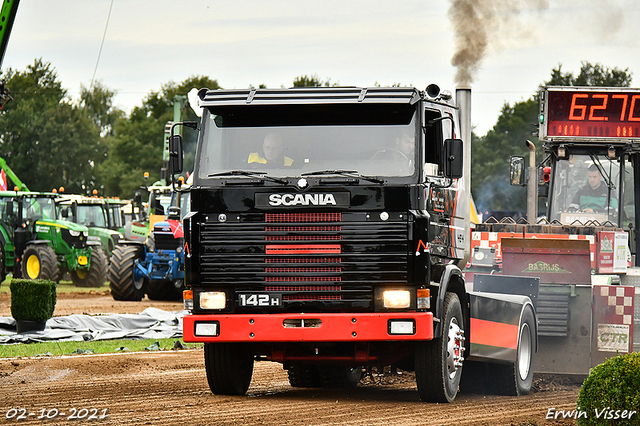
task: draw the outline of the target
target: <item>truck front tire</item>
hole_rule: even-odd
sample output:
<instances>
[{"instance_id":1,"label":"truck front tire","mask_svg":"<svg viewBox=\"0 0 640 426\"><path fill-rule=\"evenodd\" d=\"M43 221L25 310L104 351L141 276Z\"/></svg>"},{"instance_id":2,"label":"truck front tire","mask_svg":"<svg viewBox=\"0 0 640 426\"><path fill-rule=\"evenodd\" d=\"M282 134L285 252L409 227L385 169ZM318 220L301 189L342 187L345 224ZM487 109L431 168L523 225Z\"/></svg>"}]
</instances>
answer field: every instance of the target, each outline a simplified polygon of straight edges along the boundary
<instances>
[{"instance_id":1,"label":"truck front tire","mask_svg":"<svg viewBox=\"0 0 640 426\"><path fill-rule=\"evenodd\" d=\"M442 337L435 339L417 343L415 358L415 376L420 399L425 402L452 402L456 397L461 377L464 340L464 332L462 328L464 324L461 305L458 296L454 293L448 292L445 297L442 321Z\"/></svg>"},{"instance_id":2,"label":"truck front tire","mask_svg":"<svg viewBox=\"0 0 640 426\"><path fill-rule=\"evenodd\" d=\"M247 345L235 343L205 343L204 349L205 359L205 366L208 384L212 392L217 395L244 395L248 389L251 381L252 376L254 359L253 353Z\"/></svg>"}]
</instances>

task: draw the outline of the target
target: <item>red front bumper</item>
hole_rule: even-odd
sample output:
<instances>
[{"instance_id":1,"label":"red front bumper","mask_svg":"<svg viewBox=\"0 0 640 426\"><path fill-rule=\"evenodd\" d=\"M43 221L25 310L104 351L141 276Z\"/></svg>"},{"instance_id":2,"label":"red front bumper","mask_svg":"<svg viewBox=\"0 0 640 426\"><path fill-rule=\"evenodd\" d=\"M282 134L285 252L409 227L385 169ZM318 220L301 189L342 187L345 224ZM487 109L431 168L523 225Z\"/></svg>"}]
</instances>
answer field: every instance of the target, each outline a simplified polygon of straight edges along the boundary
<instances>
[{"instance_id":1,"label":"red front bumper","mask_svg":"<svg viewBox=\"0 0 640 426\"><path fill-rule=\"evenodd\" d=\"M183 338L185 342L352 342L429 340L433 339L433 316L431 312L405 312L403 313L375 313L295 314L228 314L186 315L183 320ZM390 334L390 323L396 321L414 321L414 331L406 334ZM196 335L196 324L208 324L208 331L215 330L217 335ZM298 325L285 327L285 319L288 324ZM315 326L303 326L310 323Z\"/></svg>"}]
</instances>

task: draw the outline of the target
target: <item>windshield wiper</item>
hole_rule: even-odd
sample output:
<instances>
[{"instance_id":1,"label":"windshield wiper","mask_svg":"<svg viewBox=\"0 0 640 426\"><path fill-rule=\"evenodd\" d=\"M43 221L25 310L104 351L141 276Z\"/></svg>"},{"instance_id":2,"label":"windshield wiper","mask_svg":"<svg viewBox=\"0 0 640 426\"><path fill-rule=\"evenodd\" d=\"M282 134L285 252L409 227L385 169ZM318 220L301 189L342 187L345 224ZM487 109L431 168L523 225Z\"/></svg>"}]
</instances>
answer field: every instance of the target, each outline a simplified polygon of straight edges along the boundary
<instances>
[{"instance_id":1,"label":"windshield wiper","mask_svg":"<svg viewBox=\"0 0 640 426\"><path fill-rule=\"evenodd\" d=\"M374 177L362 175L355 170L344 170L338 169L336 170L329 169L325 170L317 171L301 173L301 176L309 176L330 175L334 174L335 175L350 177L360 178L367 181L380 184L384 183L384 180Z\"/></svg>"},{"instance_id":2,"label":"windshield wiper","mask_svg":"<svg viewBox=\"0 0 640 426\"><path fill-rule=\"evenodd\" d=\"M267 172L256 171L234 170L230 170L232 171L221 172L209 174L208 177L229 176L236 176L238 175L250 177L256 177L261 179L265 179L269 181L285 185L288 184L288 181L277 178L272 177L267 175Z\"/></svg>"}]
</instances>

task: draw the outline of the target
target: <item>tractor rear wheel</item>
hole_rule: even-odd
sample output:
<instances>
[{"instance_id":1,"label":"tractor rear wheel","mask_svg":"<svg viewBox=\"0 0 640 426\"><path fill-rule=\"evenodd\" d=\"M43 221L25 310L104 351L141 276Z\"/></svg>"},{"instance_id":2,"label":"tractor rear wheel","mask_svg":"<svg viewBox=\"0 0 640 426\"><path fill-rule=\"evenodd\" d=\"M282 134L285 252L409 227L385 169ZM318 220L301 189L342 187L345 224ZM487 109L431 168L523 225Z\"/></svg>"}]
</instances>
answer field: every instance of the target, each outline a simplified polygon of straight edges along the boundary
<instances>
[{"instance_id":1,"label":"tractor rear wheel","mask_svg":"<svg viewBox=\"0 0 640 426\"><path fill-rule=\"evenodd\" d=\"M77 269L70 272L71 278L75 286L80 287L100 287L106 282L108 267L108 259L102 248L97 247L93 247L90 260L90 269Z\"/></svg>"},{"instance_id":2,"label":"tractor rear wheel","mask_svg":"<svg viewBox=\"0 0 640 426\"><path fill-rule=\"evenodd\" d=\"M46 279L58 282L60 274L56 255L54 249L45 244L29 244L25 249L22 258L22 276L27 279Z\"/></svg>"},{"instance_id":3,"label":"tractor rear wheel","mask_svg":"<svg viewBox=\"0 0 640 426\"><path fill-rule=\"evenodd\" d=\"M129 301L139 301L145 296L145 279L136 280L134 275L135 261L144 258L144 247L140 246L128 246L118 246L114 249L108 271L108 278L112 297L116 300Z\"/></svg>"}]
</instances>

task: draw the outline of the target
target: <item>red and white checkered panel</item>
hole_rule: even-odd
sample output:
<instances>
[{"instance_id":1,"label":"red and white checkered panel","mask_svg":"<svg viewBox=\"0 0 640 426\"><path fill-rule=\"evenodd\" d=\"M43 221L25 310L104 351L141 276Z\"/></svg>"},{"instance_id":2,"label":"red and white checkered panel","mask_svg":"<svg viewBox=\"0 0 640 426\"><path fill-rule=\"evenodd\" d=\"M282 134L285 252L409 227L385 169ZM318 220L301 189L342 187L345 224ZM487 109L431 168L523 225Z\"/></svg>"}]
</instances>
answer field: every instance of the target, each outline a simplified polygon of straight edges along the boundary
<instances>
[{"instance_id":1,"label":"red and white checkered panel","mask_svg":"<svg viewBox=\"0 0 640 426\"><path fill-rule=\"evenodd\" d=\"M609 285L601 286L594 286L595 309L596 315L601 317L601 319L610 324L633 325L634 319L634 304L635 288L630 286L613 286Z\"/></svg>"},{"instance_id":2,"label":"red and white checkered panel","mask_svg":"<svg viewBox=\"0 0 640 426\"><path fill-rule=\"evenodd\" d=\"M496 253L495 258L496 263L502 263L501 238L522 238L523 234L518 234L511 232L497 232L473 231L471 241L471 252L475 247L486 248L495 248ZM541 239L564 239L589 240L590 244L590 258L592 267L595 267L595 252L596 254L595 237L592 235L581 235L559 234L541 234L527 233L524 238Z\"/></svg>"}]
</instances>

